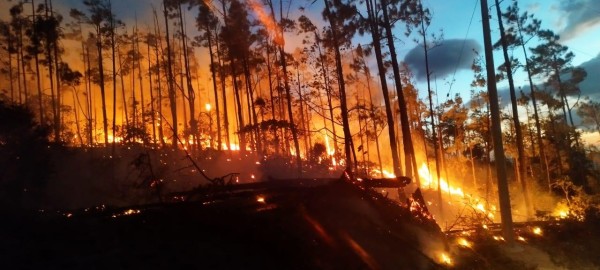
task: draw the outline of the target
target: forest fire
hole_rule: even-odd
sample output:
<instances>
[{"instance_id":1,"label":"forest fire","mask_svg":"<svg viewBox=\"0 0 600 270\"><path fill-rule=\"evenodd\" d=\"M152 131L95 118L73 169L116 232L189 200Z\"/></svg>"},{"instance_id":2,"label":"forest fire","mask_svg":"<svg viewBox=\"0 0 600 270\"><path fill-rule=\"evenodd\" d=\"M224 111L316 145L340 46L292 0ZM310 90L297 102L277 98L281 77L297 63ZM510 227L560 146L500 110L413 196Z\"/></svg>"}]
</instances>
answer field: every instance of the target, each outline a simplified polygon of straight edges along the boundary
<instances>
[{"instance_id":1,"label":"forest fire","mask_svg":"<svg viewBox=\"0 0 600 270\"><path fill-rule=\"evenodd\" d=\"M47 245L55 242L54 235L72 239L72 243L56 245L75 269L94 264L109 269L112 262L133 257L134 261L122 264L140 267L173 263L172 268L203 268L229 263L236 266L222 269L282 269L291 266L304 269L488 268L489 254L478 249L516 244L559 247L566 231L584 239L597 231L600 217L600 150L581 139L597 131L600 109L595 88L596 61L593 51L576 57L565 44L577 45L584 31L600 31L587 15L575 21L571 5L532 14L533 0L496 1L492 6L481 0L481 18L460 5L443 6L435 1L365 1L151 0L101 0L75 1L3 0L0 18L0 208L11 217L0 224L0 239L9 246L0 250L9 253L17 242L25 252L10 257L21 258L38 253L41 266L48 261ZM481 31L462 31L457 18L482 22L484 38L476 37ZM453 19L439 23L435 8L448 8ZM430 32L439 24L449 29L448 40ZM459 267L465 253L475 257L473 267ZM559 24L564 21L563 38L545 27ZM177 265L169 260L183 254L194 258ZM81 241L91 246L89 254L78 250ZM503 53L503 62L493 50L493 41ZM257 265L245 268L231 257ZM164 253L167 263L151 261ZM199 260L191 249L206 252ZM102 257L106 264L91 261ZM528 12L518 9L522 1ZM260 260L269 255L269 265Z\"/></svg>"},{"instance_id":2,"label":"forest fire","mask_svg":"<svg viewBox=\"0 0 600 270\"><path fill-rule=\"evenodd\" d=\"M438 186L445 192L454 195L465 196L465 194L461 188L452 186L448 182L448 181L441 177L434 177L429 170L427 164L423 163L419 169L418 172L422 182L421 183L422 187L425 188L437 190ZM439 178L439 183L437 182Z\"/></svg>"}]
</instances>

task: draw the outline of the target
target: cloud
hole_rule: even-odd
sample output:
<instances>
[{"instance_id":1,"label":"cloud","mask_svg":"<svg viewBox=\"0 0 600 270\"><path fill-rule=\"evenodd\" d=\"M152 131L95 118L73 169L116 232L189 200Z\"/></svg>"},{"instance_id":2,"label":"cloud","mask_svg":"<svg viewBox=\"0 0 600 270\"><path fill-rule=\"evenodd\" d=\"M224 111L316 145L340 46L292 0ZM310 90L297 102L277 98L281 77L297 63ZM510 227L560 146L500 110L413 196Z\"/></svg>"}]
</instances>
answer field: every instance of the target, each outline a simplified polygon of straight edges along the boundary
<instances>
[{"instance_id":1,"label":"cloud","mask_svg":"<svg viewBox=\"0 0 600 270\"><path fill-rule=\"evenodd\" d=\"M590 99L595 101L600 100L600 76L596 76L593 74L600 74L600 53L597 56L578 66L585 69L588 75L579 85L581 92L581 97L575 96L569 97L569 102L571 106L577 103L577 100L584 97L589 97ZM508 87L504 87L497 90L500 101L500 107L510 106L510 93ZM529 94L530 90L529 85L521 85L516 87L517 99L520 95L519 90L520 87L524 93ZM576 125L581 125L581 119L577 114L574 108L572 115ZM544 85L536 85L536 89L544 89ZM564 73L564 79L568 79L569 75Z\"/></svg>"},{"instance_id":2,"label":"cloud","mask_svg":"<svg viewBox=\"0 0 600 270\"><path fill-rule=\"evenodd\" d=\"M593 100L600 100L600 76L597 75L600 74L600 53L596 57L589 60L578 66L585 69L587 73L587 77L580 83L581 95L590 97Z\"/></svg>"},{"instance_id":3,"label":"cloud","mask_svg":"<svg viewBox=\"0 0 600 270\"><path fill-rule=\"evenodd\" d=\"M597 8L597 0L572 0L570 1L561 1L559 8L559 10L565 14L566 26L560 33L561 39L568 40L576 37L588 30L592 28L600 25L600 20L599 11Z\"/></svg>"},{"instance_id":4,"label":"cloud","mask_svg":"<svg viewBox=\"0 0 600 270\"><path fill-rule=\"evenodd\" d=\"M472 50L480 51L480 46L477 41L470 39L466 40L458 39L449 39L443 41L440 45L430 50L428 54L429 62L430 72L439 78L452 74L457 70L466 69L470 69L475 55ZM410 67L418 80L422 81L426 80L425 55L422 46L418 45L407 53L404 60Z\"/></svg>"}]
</instances>

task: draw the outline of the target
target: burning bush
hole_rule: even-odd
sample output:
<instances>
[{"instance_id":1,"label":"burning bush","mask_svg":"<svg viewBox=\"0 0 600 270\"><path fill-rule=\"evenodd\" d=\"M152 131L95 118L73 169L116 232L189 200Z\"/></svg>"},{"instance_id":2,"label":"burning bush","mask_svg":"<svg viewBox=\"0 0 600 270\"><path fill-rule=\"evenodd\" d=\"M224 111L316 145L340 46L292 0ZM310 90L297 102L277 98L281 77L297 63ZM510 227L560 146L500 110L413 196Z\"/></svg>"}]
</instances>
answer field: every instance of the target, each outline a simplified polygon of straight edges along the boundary
<instances>
[{"instance_id":1,"label":"burning bush","mask_svg":"<svg viewBox=\"0 0 600 270\"><path fill-rule=\"evenodd\" d=\"M584 220L587 212L593 209L598 209L597 204L593 203L593 197L587 194L582 186L575 185L573 182L564 178L553 183L552 187L562 193L564 197L557 205L552 215L562 219L571 219L580 221Z\"/></svg>"}]
</instances>

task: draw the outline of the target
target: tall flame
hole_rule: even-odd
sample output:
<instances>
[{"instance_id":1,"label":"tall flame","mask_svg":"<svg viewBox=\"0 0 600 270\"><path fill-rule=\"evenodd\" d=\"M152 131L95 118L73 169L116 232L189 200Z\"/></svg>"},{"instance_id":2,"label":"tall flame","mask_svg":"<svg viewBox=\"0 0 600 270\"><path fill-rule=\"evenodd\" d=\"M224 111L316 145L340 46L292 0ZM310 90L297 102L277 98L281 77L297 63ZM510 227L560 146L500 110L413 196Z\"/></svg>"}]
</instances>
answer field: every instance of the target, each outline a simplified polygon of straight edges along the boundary
<instances>
[{"instance_id":1,"label":"tall flame","mask_svg":"<svg viewBox=\"0 0 600 270\"><path fill-rule=\"evenodd\" d=\"M422 186L427 187L433 187L437 188L438 184L438 179L431 175L430 171L424 162L418 171L418 172L422 182ZM465 196L465 194L461 188L450 186L445 179L440 177L439 180L440 188L444 191L453 195Z\"/></svg>"},{"instance_id":2,"label":"tall flame","mask_svg":"<svg viewBox=\"0 0 600 270\"><path fill-rule=\"evenodd\" d=\"M248 1L250 7L256 15L258 19L264 26L271 36L274 37L274 42L278 45L283 45L283 40L279 33L278 26L272 17L265 12L263 6L255 0Z\"/></svg>"}]
</instances>

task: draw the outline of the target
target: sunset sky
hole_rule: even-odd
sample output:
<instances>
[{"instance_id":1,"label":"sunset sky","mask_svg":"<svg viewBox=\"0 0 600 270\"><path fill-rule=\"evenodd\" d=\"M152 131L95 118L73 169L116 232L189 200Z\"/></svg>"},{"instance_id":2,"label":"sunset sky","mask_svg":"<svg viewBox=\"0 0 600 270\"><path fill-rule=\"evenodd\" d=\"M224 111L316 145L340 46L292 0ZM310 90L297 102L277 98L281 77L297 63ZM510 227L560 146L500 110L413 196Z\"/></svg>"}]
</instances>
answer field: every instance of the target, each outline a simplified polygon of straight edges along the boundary
<instances>
[{"instance_id":1,"label":"sunset sky","mask_svg":"<svg viewBox=\"0 0 600 270\"><path fill-rule=\"evenodd\" d=\"M441 45L433 49L430 56L432 73L432 89L437 89L440 103L447 96L451 97L459 92L465 100L469 99L470 82L474 76L470 70L475 48L483 55L483 47L480 4L478 0L424 0L423 4L431 10L433 17L429 32L438 34L443 33ZM569 1L551 0L522 0L518 2L522 11L527 11L542 21L542 28L550 29L560 34L563 41L575 55L573 65L586 67L588 78L582 84L583 95L593 96L599 93L600 76L594 75L600 73L600 9L597 4L597 0L573 0ZM120 0L112 2L118 18L123 20L128 27L132 27L136 17L140 28L144 29L151 25L152 13L152 6L160 10L161 0ZM400 58L409 63L416 77L417 85L423 97L426 92L422 48L413 41L417 36L407 38L403 35L404 25L396 28L397 36L397 51ZM322 3L316 2L292 0L290 11L290 18L296 18L303 13L297 9L301 5L307 8L304 14L315 20L321 20ZM53 5L67 18L69 8L85 9L81 0L54 0ZM495 42L499 37L494 0L489 0L492 31L492 38ZM524 72L517 70L515 80L517 85L527 91ZM186 18L190 37L195 26L193 20L197 11L191 10ZM506 82L499 82L501 100L508 100ZM293 34L289 36L287 46L289 52L294 50L299 40L295 42ZM503 61L501 53L497 51L495 55L496 66ZM369 42L367 38L356 37L355 43ZM501 4L503 10L510 4L511 0L504 0ZM2 1L1 6L6 7L15 2ZM7 18L7 8L2 8L2 17ZM515 51L514 56L521 58L522 52ZM198 55L200 61L206 58ZM376 70L374 62L371 70ZM534 46L533 42L529 47Z\"/></svg>"}]
</instances>

